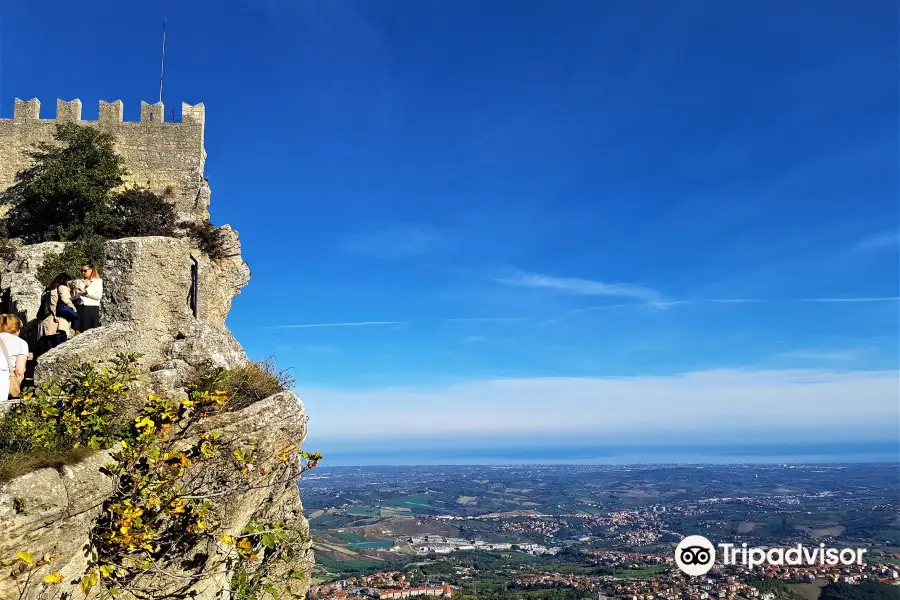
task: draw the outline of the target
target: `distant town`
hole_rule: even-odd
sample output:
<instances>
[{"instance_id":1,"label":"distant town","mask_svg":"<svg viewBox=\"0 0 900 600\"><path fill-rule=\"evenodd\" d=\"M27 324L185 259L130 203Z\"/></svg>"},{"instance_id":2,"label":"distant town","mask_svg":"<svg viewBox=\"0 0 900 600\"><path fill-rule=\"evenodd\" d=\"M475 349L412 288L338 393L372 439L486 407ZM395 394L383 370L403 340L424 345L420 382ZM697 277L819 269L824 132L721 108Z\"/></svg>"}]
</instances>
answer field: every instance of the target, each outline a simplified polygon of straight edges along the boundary
<instances>
[{"instance_id":1,"label":"distant town","mask_svg":"<svg viewBox=\"0 0 900 600\"><path fill-rule=\"evenodd\" d=\"M777 465L590 467L423 467L323 469L300 484L316 542L318 576L308 595L321 600L431 596L466 598L522 598L649 600L831 600L830 594L849 600L848 586L866 600L900 599L900 532L898 466L882 465ZM766 546L798 543L867 548L865 564L749 568L718 564L703 577L688 577L674 565L673 548L683 536L696 533L720 542Z\"/></svg>"},{"instance_id":2,"label":"distant town","mask_svg":"<svg viewBox=\"0 0 900 600\"><path fill-rule=\"evenodd\" d=\"M598 558L597 564L628 566L635 569L648 565L666 565L666 569L646 578L623 578L606 575L595 576L570 573L550 573L521 576L511 579L510 587L517 589L569 588L588 591L598 591L608 598L620 598L624 600L734 600L738 598L772 600L780 595L751 582L765 580L801 584L840 582L858 584L864 581L876 581L885 585L900 586L900 568L868 563L860 567L800 567L768 568L755 571L736 569L726 570L716 569L704 577L692 578L671 567L672 560L652 555L607 552L592 554ZM337 580L328 584L312 586L308 596L322 600L345 600L349 598L407 598L417 596L433 596L452 597L454 587L445 582L430 582L422 586L414 586L401 571L375 572L371 575ZM456 567L455 574L467 577L466 569Z\"/></svg>"}]
</instances>

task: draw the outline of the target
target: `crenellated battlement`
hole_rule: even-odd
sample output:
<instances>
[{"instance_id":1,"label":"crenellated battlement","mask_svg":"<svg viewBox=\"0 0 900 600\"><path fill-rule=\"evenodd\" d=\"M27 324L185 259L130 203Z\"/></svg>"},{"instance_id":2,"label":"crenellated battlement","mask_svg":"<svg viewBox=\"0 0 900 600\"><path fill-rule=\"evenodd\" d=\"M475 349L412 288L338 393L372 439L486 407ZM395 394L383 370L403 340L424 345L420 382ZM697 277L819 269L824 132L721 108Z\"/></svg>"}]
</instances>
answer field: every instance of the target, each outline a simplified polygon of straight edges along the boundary
<instances>
[{"instance_id":1,"label":"crenellated battlement","mask_svg":"<svg viewBox=\"0 0 900 600\"><path fill-rule=\"evenodd\" d=\"M141 105L140 122L169 126L185 124L203 127L205 122L205 107L203 103L193 105L182 103L181 113L182 119L181 123L164 121L164 106L163 102L149 103L142 101ZM33 120L42 120L40 116L41 103L36 97L26 101L15 97L12 121L19 122ZM56 105L56 122L82 122L82 103L79 98L68 102L57 98ZM99 100L99 118L97 122L108 124L124 122L124 103L120 100L109 102Z\"/></svg>"},{"instance_id":2,"label":"crenellated battlement","mask_svg":"<svg viewBox=\"0 0 900 600\"><path fill-rule=\"evenodd\" d=\"M205 185L204 168L206 155L204 147L205 107L203 103L193 105L182 102L180 122L165 121L165 104L141 102L140 121L124 121L124 103L120 100L109 102L100 100L97 121L82 119L82 102L78 99L67 101L57 98L55 118L41 118L41 102L36 98L25 100L15 98L12 118L0 118L0 194L14 184L16 173L28 167L31 162L26 153L40 142L52 142L57 123L71 123L100 128L115 136L117 150L124 158L129 174L127 183L148 186L156 192L170 191L178 211L187 216L208 217L208 190Z\"/></svg>"}]
</instances>

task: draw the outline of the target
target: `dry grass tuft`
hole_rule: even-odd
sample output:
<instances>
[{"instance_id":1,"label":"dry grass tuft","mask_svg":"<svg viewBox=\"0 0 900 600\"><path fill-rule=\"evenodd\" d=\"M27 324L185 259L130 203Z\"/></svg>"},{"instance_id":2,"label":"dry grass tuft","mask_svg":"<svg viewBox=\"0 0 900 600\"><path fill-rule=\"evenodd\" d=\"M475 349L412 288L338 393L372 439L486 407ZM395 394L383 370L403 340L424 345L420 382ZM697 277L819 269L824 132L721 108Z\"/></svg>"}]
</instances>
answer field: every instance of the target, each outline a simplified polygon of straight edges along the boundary
<instances>
[{"instance_id":1,"label":"dry grass tuft","mask_svg":"<svg viewBox=\"0 0 900 600\"><path fill-rule=\"evenodd\" d=\"M89 448L82 447L73 449L59 451L35 450L25 453L16 453L0 456L0 484L4 483L31 472L44 468L61 469L63 466L77 464L97 452Z\"/></svg>"},{"instance_id":2,"label":"dry grass tuft","mask_svg":"<svg viewBox=\"0 0 900 600\"><path fill-rule=\"evenodd\" d=\"M287 370L278 368L273 358L270 357L262 361L248 363L243 366L230 370L227 377L227 385L231 398L229 404L230 410L239 410L280 392L292 389L296 382Z\"/></svg>"}]
</instances>

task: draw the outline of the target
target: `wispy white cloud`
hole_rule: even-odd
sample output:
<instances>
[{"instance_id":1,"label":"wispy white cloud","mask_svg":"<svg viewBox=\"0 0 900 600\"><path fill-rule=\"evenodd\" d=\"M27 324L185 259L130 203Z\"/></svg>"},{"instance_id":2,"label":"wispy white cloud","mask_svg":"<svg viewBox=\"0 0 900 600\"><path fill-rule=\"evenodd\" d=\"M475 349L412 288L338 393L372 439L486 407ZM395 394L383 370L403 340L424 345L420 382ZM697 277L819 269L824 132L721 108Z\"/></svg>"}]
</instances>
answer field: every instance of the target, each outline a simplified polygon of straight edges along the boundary
<instances>
[{"instance_id":1,"label":"wispy white cloud","mask_svg":"<svg viewBox=\"0 0 900 600\"><path fill-rule=\"evenodd\" d=\"M384 226L375 228L369 231L352 235L343 240L339 244L345 251L373 256L382 259L395 259L423 255L445 249L450 246L446 235L430 226L420 224L414 225Z\"/></svg>"},{"instance_id":2,"label":"wispy white cloud","mask_svg":"<svg viewBox=\"0 0 900 600\"><path fill-rule=\"evenodd\" d=\"M646 305L661 309L681 306L701 304L767 304L790 303L874 303L897 302L900 298L896 296L872 297L821 297L799 298L752 298L748 297L730 298L699 298L677 299L666 298L657 290L643 286L621 283L607 283L588 279L556 277L547 275L530 273L518 273L512 276L496 278L496 282L506 285L544 289L564 294L580 296L601 296L636 299L643 302L637 304L633 303L596 306L570 310L566 316L581 312Z\"/></svg>"},{"instance_id":3,"label":"wispy white cloud","mask_svg":"<svg viewBox=\"0 0 900 600\"><path fill-rule=\"evenodd\" d=\"M662 296L658 291L645 287L636 285L619 283L606 283L589 279L557 277L542 274L520 273L513 276L495 279L499 283L513 286L539 288L566 294L584 296L600 296L633 298L656 304L662 302Z\"/></svg>"},{"instance_id":4,"label":"wispy white cloud","mask_svg":"<svg viewBox=\"0 0 900 600\"><path fill-rule=\"evenodd\" d=\"M397 325L402 325L406 323L402 321L362 321L358 322L344 322L322 323L294 324L289 324L273 326L270 328L283 329L325 328L334 327L353 327L374 326Z\"/></svg>"},{"instance_id":5,"label":"wispy white cloud","mask_svg":"<svg viewBox=\"0 0 900 600\"><path fill-rule=\"evenodd\" d=\"M886 296L884 297L831 297L809 298L729 298L695 299L676 301L666 301L654 304L661 307L696 304L777 304L800 303L887 303L900 301L900 296Z\"/></svg>"},{"instance_id":6,"label":"wispy white cloud","mask_svg":"<svg viewBox=\"0 0 900 600\"><path fill-rule=\"evenodd\" d=\"M532 320L536 317L531 316L517 317L509 316L511 317L504 317L486 317L464 318L447 318L442 320L449 322L470 322L474 323L483 322L511 322Z\"/></svg>"},{"instance_id":7,"label":"wispy white cloud","mask_svg":"<svg viewBox=\"0 0 900 600\"><path fill-rule=\"evenodd\" d=\"M871 352L871 348L853 348L849 349L798 349L777 353L775 358L811 361L851 361L856 360Z\"/></svg>"},{"instance_id":8,"label":"wispy white cloud","mask_svg":"<svg viewBox=\"0 0 900 600\"><path fill-rule=\"evenodd\" d=\"M450 323L489 323L542 322L566 319L582 314L622 309L640 308L649 306L662 309L671 307L707 304L732 304L736 305L749 304L826 303L845 304L872 303L900 303L900 296L886 297L808 298L766 299L702 299L671 301L663 301L643 304L621 303L575 308L559 314L519 316L439 318L439 321ZM354 322L318 323L277 325L268 327L274 329L285 329L403 325L409 325L411 321L361 321Z\"/></svg>"},{"instance_id":9,"label":"wispy white cloud","mask_svg":"<svg viewBox=\"0 0 900 600\"><path fill-rule=\"evenodd\" d=\"M299 390L320 436L409 437L427 431L430 435L451 434L498 434L498 426L507 434L534 432L550 433L587 432L602 439L618 436L634 440L657 441L663 432L696 431L697 423L703 424L705 438L734 436L736 427L764 431L774 428L795 428L809 433L821 428L877 428L878 424L893 423L893 436L900 413L897 398L900 393L900 379L896 370L857 372L809 369L771 370L734 369L700 371L668 376L567 378L563 377L471 380L449 385L414 388L355 389L313 388ZM374 407L379 410L354 412L356 407Z\"/></svg>"},{"instance_id":10,"label":"wispy white cloud","mask_svg":"<svg viewBox=\"0 0 900 600\"><path fill-rule=\"evenodd\" d=\"M896 302L900 301L900 297L894 296L889 296L887 297L842 297L820 298L808 298L789 300L785 300L789 302L831 303L873 303Z\"/></svg>"},{"instance_id":11,"label":"wispy white cloud","mask_svg":"<svg viewBox=\"0 0 900 600\"><path fill-rule=\"evenodd\" d=\"M703 299L697 299L685 302L683 303L709 303L732 304L772 304L795 303L875 303L896 302L900 301L900 297L894 296L886 297L833 297L811 298L767 298Z\"/></svg>"},{"instance_id":12,"label":"wispy white cloud","mask_svg":"<svg viewBox=\"0 0 900 600\"><path fill-rule=\"evenodd\" d=\"M582 314L614 310L650 307L662 309L672 307L708 304L729 304L734 305L755 304L817 303L830 304L900 303L900 297L896 296L882 297L805 298L764 299L740 298L699 299L649 302L643 303L621 303L582 307L568 310L560 314L552 314L519 316L437 318L436 320L449 323L480 323L551 322L570 318ZM274 325L267 328L271 329L292 329L410 325L411 321L392 321L363 321Z\"/></svg>"},{"instance_id":13,"label":"wispy white cloud","mask_svg":"<svg viewBox=\"0 0 900 600\"><path fill-rule=\"evenodd\" d=\"M691 304L691 300L670 300L668 301L660 301L651 303L654 307L662 309L673 307L676 306Z\"/></svg>"},{"instance_id":14,"label":"wispy white cloud","mask_svg":"<svg viewBox=\"0 0 900 600\"><path fill-rule=\"evenodd\" d=\"M896 247L900 241L900 232L897 230L890 230L871 235L859 241L856 246L857 250L870 251Z\"/></svg>"}]
</instances>

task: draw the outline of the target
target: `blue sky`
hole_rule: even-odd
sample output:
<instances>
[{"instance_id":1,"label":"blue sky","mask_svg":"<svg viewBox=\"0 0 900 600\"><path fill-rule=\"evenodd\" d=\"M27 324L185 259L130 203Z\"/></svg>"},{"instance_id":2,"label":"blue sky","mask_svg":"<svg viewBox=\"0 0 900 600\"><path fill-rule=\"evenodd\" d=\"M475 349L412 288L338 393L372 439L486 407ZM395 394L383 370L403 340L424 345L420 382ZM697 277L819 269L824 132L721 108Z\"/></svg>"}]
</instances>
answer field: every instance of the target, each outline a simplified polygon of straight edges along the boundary
<instances>
[{"instance_id":1,"label":"blue sky","mask_svg":"<svg viewBox=\"0 0 900 600\"><path fill-rule=\"evenodd\" d=\"M213 221L238 228L254 278L233 306L228 324L253 356L272 354L294 373L311 417L311 444L325 452L418 439L420 445L501 435L536 443L575 439L666 442L696 435L764 444L774 439L899 439L898 330L898 8L890 1L711 2L398 0L371 2L325 0L121 3L97 2L89 8L55 1L9 4L0 16L0 116L11 117L13 97L41 98L48 119L57 98L82 98L85 118L95 118L97 100L124 100L126 120L138 120L139 101L157 98L161 20L168 18L165 102L205 102Z\"/></svg>"}]
</instances>

